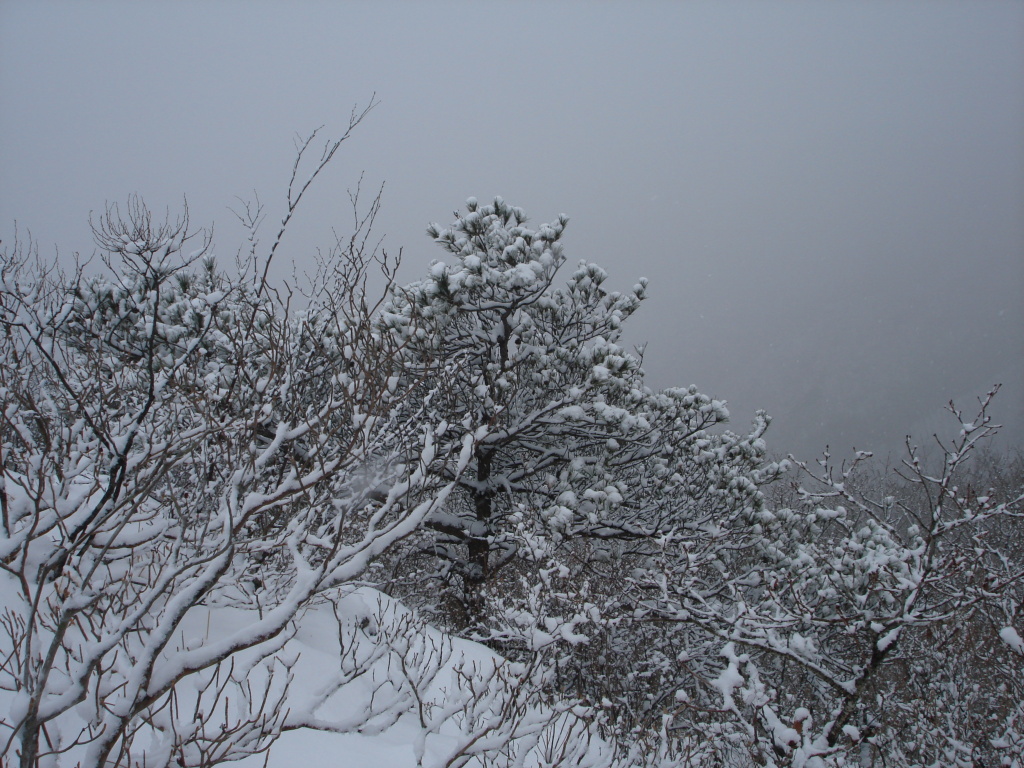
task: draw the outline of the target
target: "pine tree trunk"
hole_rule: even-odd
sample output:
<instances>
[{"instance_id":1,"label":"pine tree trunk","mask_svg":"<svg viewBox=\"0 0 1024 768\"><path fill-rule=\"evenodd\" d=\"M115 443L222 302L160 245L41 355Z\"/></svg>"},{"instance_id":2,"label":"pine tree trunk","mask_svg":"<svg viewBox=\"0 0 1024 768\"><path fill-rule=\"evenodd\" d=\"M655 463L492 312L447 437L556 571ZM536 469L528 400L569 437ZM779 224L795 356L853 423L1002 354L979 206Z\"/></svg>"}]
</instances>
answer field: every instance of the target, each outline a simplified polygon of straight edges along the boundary
<instances>
[{"instance_id":1,"label":"pine tree trunk","mask_svg":"<svg viewBox=\"0 0 1024 768\"><path fill-rule=\"evenodd\" d=\"M491 531L491 517L493 509L493 492L487 485L491 475L493 454L488 450L477 450L477 480L480 485L473 495L474 510L478 531L474 531L468 540L468 566L464 581L464 603L466 612L467 626L477 626L484 617L485 602L483 591L490 576L490 555L491 544L487 537Z\"/></svg>"}]
</instances>

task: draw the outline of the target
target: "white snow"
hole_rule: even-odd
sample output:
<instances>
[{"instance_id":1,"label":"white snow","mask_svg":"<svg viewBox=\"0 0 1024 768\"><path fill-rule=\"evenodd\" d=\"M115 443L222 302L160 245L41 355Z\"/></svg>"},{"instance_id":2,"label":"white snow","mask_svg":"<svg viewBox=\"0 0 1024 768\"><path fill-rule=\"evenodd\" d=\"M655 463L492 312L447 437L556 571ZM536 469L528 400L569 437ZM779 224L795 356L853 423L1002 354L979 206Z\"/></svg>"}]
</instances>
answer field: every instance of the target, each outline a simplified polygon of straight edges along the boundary
<instances>
[{"instance_id":1,"label":"white snow","mask_svg":"<svg viewBox=\"0 0 1024 768\"><path fill-rule=\"evenodd\" d=\"M1016 630L1012 627L1008 626L1000 630L999 636L1006 644L1019 653L1024 654L1024 640Z\"/></svg>"}]
</instances>

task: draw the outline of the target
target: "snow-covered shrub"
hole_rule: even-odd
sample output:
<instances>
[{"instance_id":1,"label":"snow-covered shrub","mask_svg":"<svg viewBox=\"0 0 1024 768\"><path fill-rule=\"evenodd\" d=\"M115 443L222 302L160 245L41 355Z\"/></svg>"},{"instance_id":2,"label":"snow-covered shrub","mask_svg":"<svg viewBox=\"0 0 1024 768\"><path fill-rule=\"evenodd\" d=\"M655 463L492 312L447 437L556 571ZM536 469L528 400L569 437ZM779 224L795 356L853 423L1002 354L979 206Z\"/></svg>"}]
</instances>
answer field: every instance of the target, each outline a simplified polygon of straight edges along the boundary
<instances>
[{"instance_id":1,"label":"snow-covered shrub","mask_svg":"<svg viewBox=\"0 0 1024 768\"><path fill-rule=\"evenodd\" d=\"M970 468L970 459L996 432L987 413L994 391L981 400L978 416L969 420L951 405L960 434L938 444L940 454L933 467L908 439L907 456L895 475L864 473L870 454L862 453L838 468L827 455L816 472L801 464L807 479L798 506L761 510L757 524L759 540L716 579L697 583L687 579L688 562L679 560L658 583L669 585L653 610L660 620L692 627L717 640L723 656L719 674L703 673L704 682L718 689L719 711L736 725L735 736L761 765L1020 765L1024 665L1017 639L1024 617L1024 478L1003 479L995 490ZM678 717L685 728L689 710Z\"/></svg>"},{"instance_id":2,"label":"snow-covered shrub","mask_svg":"<svg viewBox=\"0 0 1024 768\"><path fill-rule=\"evenodd\" d=\"M210 238L189 229L188 214L161 223L135 198L123 216L113 207L94 226L108 273L89 279L81 270L66 276L41 268L18 246L0 255L0 452L0 761L6 765L207 766L266 749L285 723L290 662L278 653L294 630L294 619L317 594L360 577L372 560L414 530L429 512L441 507L472 453L473 434L454 440L407 400L424 390L395 386L401 345L375 327L363 277L376 258L354 237L343 268L324 271L304 312L294 312L266 280L265 262L257 259L255 225L251 258L232 277L219 272L209 254ZM211 634L212 609L234 610L234 624ZM307 187L293 177L286 221ZM311 181L338 147L335 142L312 170Z\"/></svg>"}]
</instances>

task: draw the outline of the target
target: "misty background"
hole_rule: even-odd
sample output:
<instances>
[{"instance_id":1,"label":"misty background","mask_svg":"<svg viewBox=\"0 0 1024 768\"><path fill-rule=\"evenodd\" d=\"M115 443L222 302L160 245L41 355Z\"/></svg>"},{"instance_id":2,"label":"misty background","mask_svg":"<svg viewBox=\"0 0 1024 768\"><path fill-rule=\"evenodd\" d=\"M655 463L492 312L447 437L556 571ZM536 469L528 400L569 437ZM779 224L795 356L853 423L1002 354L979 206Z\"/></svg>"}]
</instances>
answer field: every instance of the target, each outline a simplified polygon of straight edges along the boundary
<instances>
[{"instance_id":1,"label":"misty background","mask_svg":"<svg viewBox=\"0 0 1024 768\"><path fill-rule=\"evenodd\" d=\"M418 279L441 253L423 234L428 222L448 223L467 197L501 197L525 209L534 225L569 214L564 242L570 265L583 258L605 267L612 289L629 288L641 274L651 279L650 298L630 323L629 342L648 342L644 362L651 386L690 385L728 402L737 431L762 407L775 418L768 439L773 450L810 459L829 444L836 456L856 448L896 452L909 431L926 443L930 432L952 429L941 410L951 397L968 411L992 384L1004 384L993 413L1006 426L1003 445L1024 445L1024 2L411 3L116 2L0 2L0 234L5 246L30 231L43 256L93 254L88 215L138 192L155 211L178 211L187 196L194 225L213 226L220 261L227 267L246 235L228 209L257 192L267 208L266 244L282 214L296 138L324 125L324 137L342 134L353 105L380 102L347 143L297 215L276 263L281 277L312 267L312 254L351 227L348 192L363 177L364 194L386 183L376 230L389 252L403 251L402 281Z\"/></svg>"}]
</instances>

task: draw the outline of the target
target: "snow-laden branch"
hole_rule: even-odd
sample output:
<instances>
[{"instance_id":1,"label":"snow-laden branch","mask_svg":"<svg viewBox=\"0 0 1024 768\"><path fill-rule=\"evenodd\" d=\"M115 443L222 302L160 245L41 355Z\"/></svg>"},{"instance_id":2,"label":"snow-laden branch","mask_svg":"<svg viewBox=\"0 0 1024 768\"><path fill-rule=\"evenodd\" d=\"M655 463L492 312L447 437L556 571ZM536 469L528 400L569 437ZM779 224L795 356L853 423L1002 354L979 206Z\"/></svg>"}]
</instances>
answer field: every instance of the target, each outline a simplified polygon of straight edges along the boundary
<instances>
[{"instance_id":1,"label":"snow-laden branch","mask_svg":"<svg viewBox=\"0 0 1024 768\"><path fill-rule=\"evenodd\" d=\"M475 430L439 445L436 428L408 398L431 395L422 387L394 387L402 345L375 331L361 283L341 274L299 318L257 287L220 275L202 251L174 261L190 234L187 219L158 227L136 199L125 222L111 208L96 230L115 278L109 281L74 275L71 284L46 283L14 254L4 254L0 300L3 478L0 595L0 755L26 768L61 756L84 765L197 765L263 751L283 726L276 709L285 699L291 672L282 652L299 616L316 596L360 577L373 561L408 536L451 496L486 431ZM175 710L190 706L224 714L222 731L187 726ZM200 631L212 604L239 612L232 631ZM309 186L306 181L289 197L290 212ZM328 147L310 179L329 161L338 144ZM372 255L354 251L348 258L356 266Z\"/></svg>"}]
</instances>

